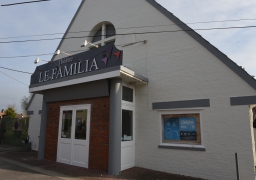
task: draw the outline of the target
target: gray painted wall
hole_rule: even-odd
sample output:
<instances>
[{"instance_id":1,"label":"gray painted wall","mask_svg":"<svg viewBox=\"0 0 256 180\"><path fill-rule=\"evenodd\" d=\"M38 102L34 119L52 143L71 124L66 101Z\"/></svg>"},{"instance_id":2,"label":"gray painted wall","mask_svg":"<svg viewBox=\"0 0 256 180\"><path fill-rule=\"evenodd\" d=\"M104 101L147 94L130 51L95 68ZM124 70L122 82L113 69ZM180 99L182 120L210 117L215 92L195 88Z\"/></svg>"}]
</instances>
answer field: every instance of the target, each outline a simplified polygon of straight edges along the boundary
<instances>
[{"instance_id":1,"label":"gray painted wall","mask_svg":"<svg viewBox=\"0 0 256 180\"><path fill-rule=\"evenodd\" d=\"M43 94L46 102L51 102L67 100L82 99L89 98L100 97L109 96L109 84L108 80L103 80L101 81L97 81L81 84L59 88L43 91Z\"/></svg>"},{"instance_id":2,"label":"gray painted wall","mask_svg":"<svg viewBox=\"0 0 256 180\"><path fill-rule=\"evenodd\" d=\"M121 111L122 103L121 105L122 99L122 80L118 78L114 78L116 79L111 79L110 92L110 115L109 144L109 156L108 173L112 175L119 175L121 171L121 122L122 116Z\"/></svg>"},{"instance_id":3,"label":"gray painted wall","mask_svg":"<svg viewBox=\"0 0 256 180\"><path fill-rule=\"evenodd\" d=\"M199 100L195 100L179 101L165 102L161 102L153 103L152 105L152 109L156 109L154 110L161 109L171 109L184 108L188 108L205 107L210 107L210 100L208 99L203 99Z\"/></svg>"},{"instance_id":4,"label":"gray painted wall","mask_svg":"<svg viewBox=\"0 0 256 180\"><path fill-rule=\"evenodd\" d=\"M244 105L256 104L256 96L245 96L241 97L232 97L230 98L230 102L231 106Z\"/></svg>"}]
</instances>

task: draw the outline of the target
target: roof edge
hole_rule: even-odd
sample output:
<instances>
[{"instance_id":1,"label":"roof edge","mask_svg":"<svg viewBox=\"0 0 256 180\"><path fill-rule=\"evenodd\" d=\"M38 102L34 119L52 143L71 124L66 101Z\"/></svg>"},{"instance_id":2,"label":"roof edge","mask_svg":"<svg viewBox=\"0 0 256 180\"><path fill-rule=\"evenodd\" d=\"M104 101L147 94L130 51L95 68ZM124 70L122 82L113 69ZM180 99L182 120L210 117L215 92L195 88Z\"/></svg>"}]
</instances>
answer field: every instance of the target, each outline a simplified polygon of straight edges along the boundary
<instances>
[{"instance_id":1,"label":"roof edge","mask_svg":"<svg viewBox=\"0 0 256 180\"><path fill-rule=\"evenodd\" d=\"M34 92L28 103L25 109L28 110L35 96L35 94Z\"/></svg>"},{"instance_id":2,"label":"roof edge","mask_svg":"<svg viewBox=\"0 0 256 180\"><path fill-rule=\"evenodd\" d=\"M241 78L246 82L253 88L256 90L256 81L253 77L240 67L233 61L229 58L223 53L211 44L200 35L187 25L170 12L154 0L145 0L172 21L179 27L183 30L193 38L204 47L209 51L227 66Z\"/></svg>"}]
</instances>

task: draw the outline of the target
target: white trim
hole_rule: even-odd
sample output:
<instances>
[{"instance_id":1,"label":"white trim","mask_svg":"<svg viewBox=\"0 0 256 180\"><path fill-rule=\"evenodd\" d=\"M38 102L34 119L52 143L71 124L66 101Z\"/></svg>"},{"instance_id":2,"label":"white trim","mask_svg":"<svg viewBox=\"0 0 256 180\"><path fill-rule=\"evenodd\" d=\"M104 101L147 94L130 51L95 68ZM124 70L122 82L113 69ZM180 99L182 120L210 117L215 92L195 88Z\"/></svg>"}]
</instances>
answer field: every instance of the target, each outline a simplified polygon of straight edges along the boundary
<instances>
[{"instance_id":1,"label":"white trim","mask_svg":"<svg viewBox=\"0 0 256 180\"><path fill-rule=\"evenodd\" d=\"M179 147L199 148L205 148L204 145L203 127L203 118L202 108L198 109L200 108L191 109L191 108L189 109L177 109L161 110L160 109L159 114L160 132L160 141L159 145L162 146ZM162 136L163 131L162 124L162 115L177 114L195 114L195 113L199 114L200 118L200 126L201 140L201 144L199 145L194 144L190 144L172 143L163 143L162 140L163 137Z\"/></svg>"},{"instance_id":2,"label":"white trim","mask_svg":"<svg viewBox=\"0 0 256 180\"><path fill-rule=\"evenodd\" d=\"M109 72L95 75L91 76L87 76L82 78L74 79L57 83L55 83L48 85L38 87L30 88L29 91L31 93L44 90L56 88L72 85L88 82L99 80L111 78L115 77L119 77L120 75L120 70L116 70L116 71Z\"/></svg>"},{"instance_id":3,"label":"white trim","mask_svg":"<svg viewBox=\"0 0 256 180\"><path fill-rule=\"evenodd\" d=\"M124 148L128 146L129 148L132 144L133 146L133 151L134 159L134 163L128 164L122 166L122 161L121 164L121 171L134 167L136 164L136 155L135 151L136 137L136 118L135 101L135 87L126 83L124 83L121 85L132 89L133 89L133 102L123 101L122 99L122 110L129 110L133 112L133 141L121 142L121 156L122 154L123 147Z\"/></svg>"}]
</instances>

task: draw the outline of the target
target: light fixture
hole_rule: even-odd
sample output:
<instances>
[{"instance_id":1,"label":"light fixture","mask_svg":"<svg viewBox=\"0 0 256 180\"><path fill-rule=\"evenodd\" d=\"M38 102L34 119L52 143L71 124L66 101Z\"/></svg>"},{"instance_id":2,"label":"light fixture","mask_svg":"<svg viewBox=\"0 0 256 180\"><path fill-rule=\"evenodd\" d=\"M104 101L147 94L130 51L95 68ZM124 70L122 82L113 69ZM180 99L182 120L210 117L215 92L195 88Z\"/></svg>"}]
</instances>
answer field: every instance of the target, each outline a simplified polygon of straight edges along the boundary
<instances>
[{"instance_id":1,"label":"light fixture","mask_svg":"<svg viewBox=\"0 0 256 180\"><path fill-rule=\"evenodd\" d=\"M34 64L37 64L40 60L43 61L44 61L48 63L51 61L47 61L39 58L35 58L37 59L34 61Z\"/></svg>"},{"instance_id":2,"label":"light fixture","mask_svg":"<svg viewBox=\"0 0 256 180\"><path fill-rule=\"evenodd\" d=\"M135 44L143 42L145 45L147 42L147 40L142 40L144 41L140 41L136 42L123 45L121 46L124 47L129 46Z\"/></svg>"},{"instance_id":3,"label":"light fixture","mask_svg":"<svg viewBox=\"0 0 256 180\"><path fill-rule=\"evenodd\" d=\"M80 46L83 47L84 47L88 45L89 44L99 49L105 54L106 54L108 58L109 56L108 52L107 52L99 47L99 45L96 45L87 41L86 39L83 45Z\"/></svg>"},{"instance_id":4,"label":"light fixture","mask_svg":"<svg viewBox=\"0 0 256 180\"><path fill-rule=\"evenodd\" d=\"M59 55L61 53L65 54L69 56L70 56L72 55L65 52L58 50L57 50L54 55Z\"/></svg>"},{"instance_id":5,"label":"light fixture","mask_svg":"<svg viewBox=\"0 0 256 180\"><path fill-rule=\"evenodd\" d=\"M97 48L99 48L99 46L89 42L86 40L85 41L81 46L82 47L84 47L88 45L89 44Z\"/></svg>"}]
</instances>

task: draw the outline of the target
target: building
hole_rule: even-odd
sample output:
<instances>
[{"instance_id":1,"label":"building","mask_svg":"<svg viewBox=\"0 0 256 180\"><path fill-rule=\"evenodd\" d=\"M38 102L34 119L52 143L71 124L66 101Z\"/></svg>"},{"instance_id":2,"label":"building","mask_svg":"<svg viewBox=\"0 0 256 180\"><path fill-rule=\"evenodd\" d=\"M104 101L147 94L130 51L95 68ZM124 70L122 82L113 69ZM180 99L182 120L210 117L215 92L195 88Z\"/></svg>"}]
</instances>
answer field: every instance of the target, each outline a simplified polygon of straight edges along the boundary
<instances>
[{"instance_id":1,"label":"building","mask_svg":"<svg viewBox=\"0 0 256 180\"><path fill-rule=\"evenodd\" d=\"M223 179L232 180L236 178L236 168L235 153L238 153L240 179L254 179L255 147L252 110L256 103L256 81L245 71L176 17L153 0L108 0L103 2L99 0L83 0L58 47L59 53L53 57L51 62L37 67L34 73L31 77L30 92L36 94L29 105L30 114L34 114L39 121L34 121L38 129L30 131L30 136L35 143L39 143L38 152L38 159L45 159L87 168L105 171L113 175L117 175L123 170L136 166L166 172L208 179ZM165 24L171 24L166 32ZM41 132L38 140L39 126Z\"/></svg>"},{"instance_id":2,"label":"building","mask_svg":"<svg viewBox=\"0 0 256 180\"><path fill-rule=\"evenodd\" d=\"M2 119L6 114L3 108L0 113L0 119Z\"/></svg>"},{"instance_id":3,"label":"building","mask_svg":"<svg viewBox=\"0 0 256 180\"><path fill-rule=\"evenodd\" d=\"M30 99L28 104L26 108L27 112L27 115L29 115L29 125L28 134L30 138L31 142L31 149L34 150L38 151L39 142L40 132L41 117L42 109L43 95L39 94L33 94Z\"/></svg>"}]
</instances>

